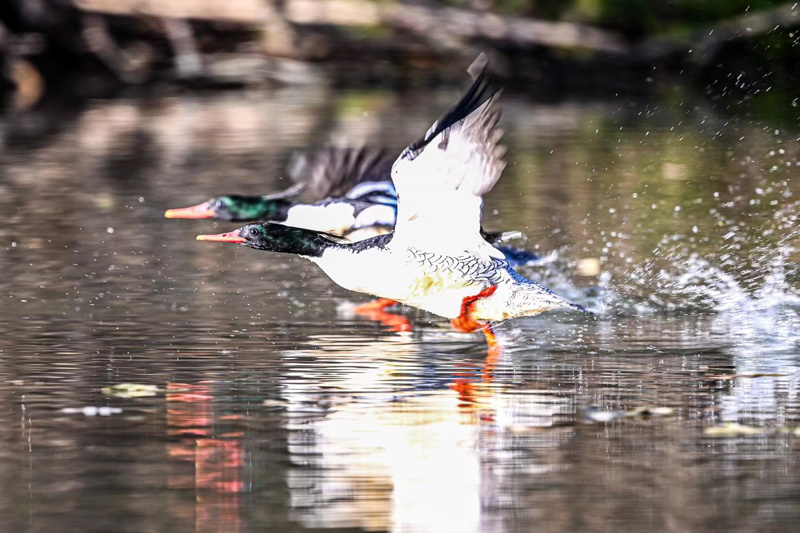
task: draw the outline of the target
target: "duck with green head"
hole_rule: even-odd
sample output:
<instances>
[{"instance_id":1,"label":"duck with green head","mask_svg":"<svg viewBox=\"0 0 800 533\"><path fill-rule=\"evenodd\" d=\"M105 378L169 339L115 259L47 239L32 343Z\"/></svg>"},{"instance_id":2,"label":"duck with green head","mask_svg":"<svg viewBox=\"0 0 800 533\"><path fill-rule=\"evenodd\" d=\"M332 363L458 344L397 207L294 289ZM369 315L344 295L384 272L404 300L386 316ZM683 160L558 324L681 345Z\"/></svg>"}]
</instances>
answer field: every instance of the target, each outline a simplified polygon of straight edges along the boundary
<instances>
[{"instance_id":1,"label":"duck with green head","mask_svg":"<svg viewBox=\"0 0 800 533\"><path fill-rule=\"evenodd\" d=\"M503 132L497 127L501 110L497 105L498 93L489 90L484 64L471 88L453 109L433 125L423 138L409 146L393 164L392 179L399 194L397 221L392 233L352 243L321 232L271 223L251 224L232 232L215 235L199 235L199 240L235 243L260 250L301 255L318 264L331 279L344 288L403 303L450 319L454 327L461 331L483 330L490 342L495 342L489 323L560 309L586 310L516 272L501 251L489 244L480 233L482 198L496 183L505 167L504 149L498 144Z\"/></svg>"},{"instance_id":2,"label":"duck with green head","mask_svg":"<svg viewBox=\"0 0 800 533\"><path fill-rule=\"evenodd\" d=\"M367 148L328 147L311 156L301 156L291 165L289 174L296 184L284 191L267 195L249 195L233 194L218 196L192 207L166 210L165 218L208 219L230 222L268 221L342 236L355 241L389 232L394 227L397 213L397 195L390 175L392 162L382 150ZM520 236L520 232L485 232L481 230L483 237L503 251L515 266L533 265L542 261L540 256L525 249L500 244L506 240ZM312 203L293 202L293 198L304 191L319 200Z\"/></svg>"},{"instance_id":3,"label":"duck with green head","mask_svg":"<svg viewBox=\"0 0 800 533\"><path fill-rule=\"evenodd\" d=\"M373 226L394 226L396 210L396 194L390 178L391 160L387 159L383 151L367 148L351 148L329 147L311 156L298 159L290 169L289 175L296 184L285 191L268 195L252 195L230 194L216 197L191 207L166 210L165 218L206 219L236 222L265 221L280 222L290 225L338 234ZM305 191L319 200L312 203L293 202L294 197Z\"/></svg>"},{"instance_id":4,"label":"duck with green head","mask_svg":"<svg viewBox=\"0 0 800 533\"><path fill-rule=\"evenodd\" d=\"M210 219L234 222L245 222L261 220L281 222L287 219L289 210L294 204L287 200L280 198L271 198L267 196L254 196L231 194L216 197L195 206L184 208L170 209L165 212L165 218L198 219Z\"/></svg>"}]
</instances>

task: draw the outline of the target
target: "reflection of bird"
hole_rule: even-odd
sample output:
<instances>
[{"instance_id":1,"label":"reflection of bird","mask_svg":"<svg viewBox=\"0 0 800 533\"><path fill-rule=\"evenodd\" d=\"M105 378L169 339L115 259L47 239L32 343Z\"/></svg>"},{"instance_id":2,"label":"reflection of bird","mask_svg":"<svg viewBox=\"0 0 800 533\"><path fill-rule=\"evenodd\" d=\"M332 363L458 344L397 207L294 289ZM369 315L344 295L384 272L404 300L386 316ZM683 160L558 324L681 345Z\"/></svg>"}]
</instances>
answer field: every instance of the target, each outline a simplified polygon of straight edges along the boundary
<instances>
[{"instance_id":1,"label":"reflection of bird","mask_svg":"<svg viewBox=\"0 0 800 533\"><path fill-rule=\"evenodd\" d=\"M284 410L288 457L286 477L293 519L310 528L330 527L404 531L483 531L491 512L485 503L497 501L497 488L505 481L503 469L493 468L497 450L506 450L519 445L519 429L550 429L575 411L569 396L520 389L516 373L501 371L498 381L490 381L490 363L483 364L471 356L475 351L442 349L448 334L438 329L422 327L412 336L395 335L376 337L359 333L358 329L310 338L306 347L281 351L280 363L288 369L280 380L280 400L266 402L271 408ZM564 431L533 431L526 435L526 444L534 444L537 454L556 447L570 436L571 427ZM492 363L511 368L511 359Z\"/></svg>"},{"instance_id":2,"label":"reflection of bird","mask_svg":"<svg viewBox=\"0 0 800 533\"><path fill-rule=\"evenodd\" d=\"M192 207L173 209L164 212L167 218L211 219L236 222L269 221L340 235L366 227L393 227L395 220L397 200L394 187L390 180L391 160L387 159L382 151L366 148L345 148L329 147L313 155L299 158L289 173L295 185L281 192L268 195L222 195ZM296 203L289 199L305 191L319 200L311 204Z\"/></svg>"},{"instance_id":3,"label":"reflection of bird","mask_svg":"<svg viewBox=\"0 0 800 533\"><path fill-rule=\"evenodd\" d=\"M434 124L423 138L406 148L393 165L392 178L399 197L397 222L393 232L351 244L324 233L272 223L251 224L233 232L216 235L200 235L197 239L239 243L256 249L296 254L313 260L337 283L345 288L401 302L450 319L455 328L462 331L484 330L488 337L492 332L487 322L533 315L549 310L564 308L584 309L525 278L512 269L502 253L487 242L480 234L482 197L497 182L505 165L500 141L498 94L489 90L484 59L482 69L471 87L454 108Z\"/></svg>"}]
</instances>

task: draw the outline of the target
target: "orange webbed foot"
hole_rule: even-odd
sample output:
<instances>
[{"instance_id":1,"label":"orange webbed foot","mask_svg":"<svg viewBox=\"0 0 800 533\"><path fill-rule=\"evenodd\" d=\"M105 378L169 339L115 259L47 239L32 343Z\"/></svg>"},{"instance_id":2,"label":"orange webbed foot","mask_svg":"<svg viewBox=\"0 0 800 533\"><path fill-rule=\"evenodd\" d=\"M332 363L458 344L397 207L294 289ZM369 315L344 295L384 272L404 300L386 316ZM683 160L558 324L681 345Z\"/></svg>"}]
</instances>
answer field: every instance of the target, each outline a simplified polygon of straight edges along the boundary
<instances>
[{"instance_id":1,"label":"orange webbed foot","mask_svg":"<svg viewBox=\"0 0 800 533\"><path fill-rule=\"evenodd\" d=\"M399 303L395 300L384 298L378 298L378 299L359 305L354 310L357 315L362 316L370 320L378 321L383 325L389 327L391 331L400 332L405 332L413 330L411 324L408 319L400 315L383 311L388 307Z\"/></svg>"},{"instance_id":2,"label":"orange webbed foot","mask_svg":"<svg viewBox=\"0 0 800 533\"><path fill-rule=\"evenodd\" d=\"M457 318L451 319L451 324L456 331L467 332L473 332L485 328L489 323L479 322L472 317L472 313L474 309L475 302L483 298L490 296L496 291L497 287L493 285L486 288L474 296L466 297L462 300L461 313Z\"/></svg>"},{"instance_id":3,"label":"orange webbed foot","mask_svg":"<svg viewBox=\"0 0 800 533\"><path fill-rule=\"evenodd\" d=\"M397 304L398 302L394 300L386 298L379 298L356 306L355 312L359 314L369 312L367 311L382 310L393 305Z\"/></svg>"}]
</instances>

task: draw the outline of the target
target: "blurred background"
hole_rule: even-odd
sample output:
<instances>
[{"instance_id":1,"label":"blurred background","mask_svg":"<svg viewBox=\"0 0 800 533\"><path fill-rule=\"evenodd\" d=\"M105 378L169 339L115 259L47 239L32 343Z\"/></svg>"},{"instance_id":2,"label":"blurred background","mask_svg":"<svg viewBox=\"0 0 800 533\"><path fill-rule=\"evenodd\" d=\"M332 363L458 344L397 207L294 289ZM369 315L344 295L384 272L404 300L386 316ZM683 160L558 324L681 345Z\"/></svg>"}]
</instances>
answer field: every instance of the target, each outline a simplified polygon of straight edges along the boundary
<instances>
[{"instance_id":1,"label":"blurred background","mask_svg":"<svg viewBox=\"0 0 800 533\"><path fill-rule=\"evenodd\" d=\"M320 76L344 86L370 85L429 84L457 77L478 49L491 53L494 74L534 95L549 99L563 97L565 90L609 94L619 91L653 91L677 80L707 91L711 97L771 88L773 99L792 89L797 78L797 28L800 24L795 3L776 0L650 0L451 0L447 1L341 0L5 0L0 9L0 92L19 106L29 107L52 92L81 98L106 96L131 88L165 84L195 88L312 83Z\"/></svg>"}]
</instances>

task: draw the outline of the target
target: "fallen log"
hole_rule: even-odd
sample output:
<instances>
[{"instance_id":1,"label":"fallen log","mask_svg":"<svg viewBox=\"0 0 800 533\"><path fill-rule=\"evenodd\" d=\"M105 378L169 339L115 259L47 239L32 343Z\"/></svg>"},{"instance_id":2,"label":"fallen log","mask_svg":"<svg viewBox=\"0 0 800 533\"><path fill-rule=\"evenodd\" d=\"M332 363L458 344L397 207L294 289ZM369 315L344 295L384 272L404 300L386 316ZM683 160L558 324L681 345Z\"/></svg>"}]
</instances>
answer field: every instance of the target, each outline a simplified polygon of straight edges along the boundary
<instances>
[{"instance_id":1,"label":"fallen log","mask_svg":"<svg viewBox=\"0 0 800 533\"><path fill-rule=\"evenodd\" d=\"M72 4L80 10L110 15L131 16L148 16L160 18L171 18L236 22L247 24L260 24L269 19L276 16L271 3L263 0L175 0L171 1L157 0L72 0Z\"/></svg>"},{"instance_id":2,"label":"fallen log","mask_svg":"<svg viewBox=\"0 0 800 533\"><path fill-rule=\"evenodd\" d=\"M280 11L270 3L262 0L183 0L179 2L165 2L161 0L73 0L75 6L86 11L118 15L140 16L144 15L162 18L182 18L202 20L222 20L257 26L281 21L297 25L369 27L385 26L420 36L438 43L449 42L455 47L463 45L465 40L476 39L513 43L518 45L584 49L605 52L624 53L628 47L624 40L613 32L578 23L549 21L499 15L487 12L452 8L436 8L396 3L381 3L364 0L285 0Z\"/></svg>"}]
</instances>

